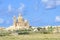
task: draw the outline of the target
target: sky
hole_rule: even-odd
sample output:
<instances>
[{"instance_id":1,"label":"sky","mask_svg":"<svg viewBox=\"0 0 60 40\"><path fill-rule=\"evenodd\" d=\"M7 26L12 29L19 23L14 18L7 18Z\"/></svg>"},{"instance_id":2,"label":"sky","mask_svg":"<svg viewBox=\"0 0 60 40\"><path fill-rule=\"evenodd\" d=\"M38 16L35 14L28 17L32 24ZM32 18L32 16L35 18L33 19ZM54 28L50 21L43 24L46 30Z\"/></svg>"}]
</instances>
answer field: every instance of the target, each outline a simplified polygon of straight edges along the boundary
<instances>
[{"instance_id":1,"label":"sky","mask_svg":"<svg viewBox=\"0 0 60 40\"><path fill-rule=\"evenodd\" d=\"M60 0L0 0L0 27L8 27L12 25L13 25L13 16L19 17L18 16L18 14L21 13L23 17L23 18L28 20L30 25L33 26L45 26L49 25L53 26L60 25Z\"/></svg>"}]
</instances>

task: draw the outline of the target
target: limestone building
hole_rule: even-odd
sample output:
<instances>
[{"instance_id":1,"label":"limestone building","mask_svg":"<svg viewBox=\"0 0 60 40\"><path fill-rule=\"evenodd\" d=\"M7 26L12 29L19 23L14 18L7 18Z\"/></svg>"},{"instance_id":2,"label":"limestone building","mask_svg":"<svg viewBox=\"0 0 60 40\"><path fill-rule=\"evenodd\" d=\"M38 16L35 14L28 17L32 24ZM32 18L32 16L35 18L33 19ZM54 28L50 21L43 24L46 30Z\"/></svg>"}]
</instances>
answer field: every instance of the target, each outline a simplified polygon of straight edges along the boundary
<instances>
[{"instance_id":1,"label":"limestone building","mask_svg":"<svg viewBox=\"0 0 60 40\"><path fill-rule=\"evenodd\" d=\"M13 20L13 26L16 27L25 28L29 28L29 24L27 20L24 20L24 19L20 13L17 19L14 15Z\"/></svg>"},{"instance_id":2,"label":"limestone building","mask_svg":"<svg viewBox=\"0 0 60 40\"><path fill-rule=\"evenodd\" d=\"M7 28L8 30L12 30L23 29L28 29L30 26L27 20L24 19L20 13L18 16L18 17L17 19L15 15L13 18L13 25Z\"/></svg>"}]
</instances>

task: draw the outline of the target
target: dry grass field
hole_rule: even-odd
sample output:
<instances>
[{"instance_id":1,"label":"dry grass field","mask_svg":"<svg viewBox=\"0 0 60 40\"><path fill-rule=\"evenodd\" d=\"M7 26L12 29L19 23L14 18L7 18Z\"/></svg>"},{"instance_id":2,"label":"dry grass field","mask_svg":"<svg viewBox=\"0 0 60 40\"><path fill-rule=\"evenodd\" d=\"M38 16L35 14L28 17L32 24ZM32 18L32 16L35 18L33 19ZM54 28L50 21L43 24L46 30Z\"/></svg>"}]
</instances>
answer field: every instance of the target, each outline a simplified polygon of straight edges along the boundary
<instances>
[{"instance_id":1,"label":"dry grass field","mask_svg":"<svg viewBox=\"0 0 60 40\"><path fill-rule=\"evenodd\" d=\"M43 34L35 33L37 34L32 34L24 35L20 35L8 36L4 36L0 37L0 40L60 40L60 34Z\"/></svg>"}]
</instances>

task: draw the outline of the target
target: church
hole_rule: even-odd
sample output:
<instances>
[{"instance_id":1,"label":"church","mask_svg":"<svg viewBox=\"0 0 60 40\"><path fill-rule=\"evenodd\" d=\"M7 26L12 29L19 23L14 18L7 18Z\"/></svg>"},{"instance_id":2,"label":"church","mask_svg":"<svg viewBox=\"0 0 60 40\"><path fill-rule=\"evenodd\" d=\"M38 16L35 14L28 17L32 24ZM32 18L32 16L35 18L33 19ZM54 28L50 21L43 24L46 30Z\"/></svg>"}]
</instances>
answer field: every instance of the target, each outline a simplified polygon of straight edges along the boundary
<instances>
[{"instance_id":1,"label":"church","mask_svg":"<svg viewBox=\"0 0 60 40\"><path fill-rule=\"evenodd\" d=\"M16 16L13 16L13 25L7 28L7 30L13 30L24 29L29 29L30 26L28 21L23 18L21 14L20 13L16 19Z\"/></svg>"}]
</instances>

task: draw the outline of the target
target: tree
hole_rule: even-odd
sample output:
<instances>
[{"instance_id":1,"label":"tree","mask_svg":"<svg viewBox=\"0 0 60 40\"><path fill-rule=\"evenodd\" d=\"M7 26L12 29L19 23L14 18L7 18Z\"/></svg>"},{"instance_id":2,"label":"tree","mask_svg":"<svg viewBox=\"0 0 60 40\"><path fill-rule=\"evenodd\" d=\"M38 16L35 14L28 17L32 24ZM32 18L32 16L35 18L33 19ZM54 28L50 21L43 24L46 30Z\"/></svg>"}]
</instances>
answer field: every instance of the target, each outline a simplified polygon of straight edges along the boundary
<instances>
[{"instance_id":1,"label":"tree","mask_svg":"<svg viewBox=\"0 0 60 40\"><path fill-rule=\"evenodd\" d=\"M51 25L49 28L48 26L48 31L49 33L53 33L53 29L54 29Z\"/></svg>"},{"instance_id":2,"label":"tree","mask_svg":"<svg viewBox=\"0 0 60 40\"><path fill-rule=\"evenodd\" d=\"M42 31L40 30L43 28L39 27L37 29L38 31Z\"/></svg>"}]
</instances>

